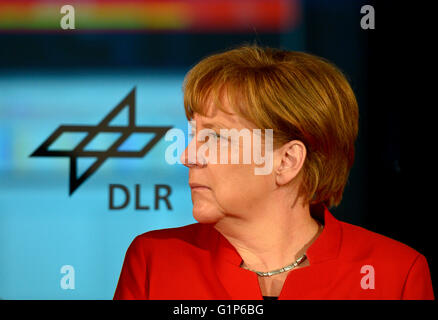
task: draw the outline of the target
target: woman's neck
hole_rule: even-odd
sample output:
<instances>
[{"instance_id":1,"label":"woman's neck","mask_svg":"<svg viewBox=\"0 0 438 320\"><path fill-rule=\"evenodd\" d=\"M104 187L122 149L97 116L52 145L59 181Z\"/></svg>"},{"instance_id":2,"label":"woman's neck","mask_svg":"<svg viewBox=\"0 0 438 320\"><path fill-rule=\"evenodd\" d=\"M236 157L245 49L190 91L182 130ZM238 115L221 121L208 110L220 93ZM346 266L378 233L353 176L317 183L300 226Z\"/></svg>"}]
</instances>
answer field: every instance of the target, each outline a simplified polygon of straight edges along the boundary
<instances>
[{"instance_id":1,"label":"woman's neck","mask_svg":"<svg viewBox=\"0 0 438 320\"><path fill-rule=\"evenodd\" d=\"M284 267L299 258L313 242L319 234L319 224L310 214L309 206L296 205L293 207L286 208L282 206L282 202L277 202L274 206L272 201L268 209L259 203L258 208L246 215L227 215L215 224L215 228L230 242L240 255L248 268L259 271L270 271Z\"/></svg>"}]
</instances>

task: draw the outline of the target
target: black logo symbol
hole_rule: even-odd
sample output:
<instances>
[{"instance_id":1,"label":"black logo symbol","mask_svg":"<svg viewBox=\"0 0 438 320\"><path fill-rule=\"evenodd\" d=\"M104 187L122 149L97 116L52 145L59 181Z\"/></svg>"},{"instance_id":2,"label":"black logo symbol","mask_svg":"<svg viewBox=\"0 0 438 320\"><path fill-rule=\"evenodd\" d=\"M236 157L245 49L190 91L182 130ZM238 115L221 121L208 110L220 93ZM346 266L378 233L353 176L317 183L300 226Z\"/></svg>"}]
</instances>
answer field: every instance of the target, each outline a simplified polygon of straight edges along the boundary
<instances>
[{"instance_id":1,"label":"black logo symbol","mask_svg":"<svg viewBox=\"0 0 438 320\"><path fill-rule=\"evenodd\" d=\"M140 158L145 156L172 126L164 127L150 126L144 127L135 125L135 98L136 88L134 87L130 93L96 126L76 125L61 125L29 156L34 157L69 157L70 161L69 196L106 161L105 160L111 157L124 158ZM66 132L87 133L84 139L78 143L73 150L49 150L50 145L62 134ZM143 147L140 151L121 151L117 149L124 141L130 137L134 133L156 133L150 142ZM119 133L120 137L105 151L97 150L84 150L88 143L99 133L109 133ZM81 157L95 157L96 161L78 177L77 174L77 159ZM109 124L126 106L128 109L128 126L114 126Z\"/></svg>"}]
</instances>

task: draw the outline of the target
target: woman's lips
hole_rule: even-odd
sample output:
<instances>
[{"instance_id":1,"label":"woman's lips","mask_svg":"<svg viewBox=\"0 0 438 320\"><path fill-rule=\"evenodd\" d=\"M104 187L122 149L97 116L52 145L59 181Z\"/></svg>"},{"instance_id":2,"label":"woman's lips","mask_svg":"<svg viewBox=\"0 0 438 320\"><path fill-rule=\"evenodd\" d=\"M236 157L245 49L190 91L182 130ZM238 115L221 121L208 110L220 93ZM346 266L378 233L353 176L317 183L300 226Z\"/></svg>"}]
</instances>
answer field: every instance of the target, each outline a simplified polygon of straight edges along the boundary
<instances>
[{"instance_id":1,"label":"woman's lips","mask_svg":"<svg viewBox=\"0 0 438 320\"><path fill-rule=\"evenodd\" d=\"M190 189L193 191L206 191L211 189L207 187L206 187L194 187Z\"/></svg>"},{"instance_id":2,"label":"woman's lips","mask_svg":"<svg viewBox=\"0 0 438 320\"><path fill-rule=\"evenodd\" d=\"M195 191L196 190L200 190L198 191L205 190L210 190L210 188L204 185L203 185L196 183L189 183L191 190Z\"/></svg>"}]
</instances>

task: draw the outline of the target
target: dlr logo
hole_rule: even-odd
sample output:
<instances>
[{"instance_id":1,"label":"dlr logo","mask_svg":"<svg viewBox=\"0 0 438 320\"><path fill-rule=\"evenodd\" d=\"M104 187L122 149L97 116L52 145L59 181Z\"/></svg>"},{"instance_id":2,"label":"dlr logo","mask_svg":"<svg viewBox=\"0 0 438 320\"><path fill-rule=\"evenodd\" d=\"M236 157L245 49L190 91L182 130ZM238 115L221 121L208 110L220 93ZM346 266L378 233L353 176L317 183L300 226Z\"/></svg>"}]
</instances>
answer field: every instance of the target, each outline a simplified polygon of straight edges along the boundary
<instances>
[{"instance_id":1,"label":"dlr logo","mask_svg":"<svg viewBox=\"0 0 438 320\"><path fill-rule=\"evenodd\" d=\"M125 186L120 184L109 184L109 210L117 210L124 209L129 203L131 198L129 189ZM168 210L172 210L172 206L170 202L169 198L172 192L171 186L167 185L163 185L159 184L154 186L154 209L159 211L160 207L160 201L164 202ZM140 194L140 185L136 183L135 188L135 192L134 197L136 210L150 210L150 206L141 203ZM115 190L121 191L124 197L124 201L120 203L115 204L115 195L114 197Z\"/></svg>"}]
</instances>

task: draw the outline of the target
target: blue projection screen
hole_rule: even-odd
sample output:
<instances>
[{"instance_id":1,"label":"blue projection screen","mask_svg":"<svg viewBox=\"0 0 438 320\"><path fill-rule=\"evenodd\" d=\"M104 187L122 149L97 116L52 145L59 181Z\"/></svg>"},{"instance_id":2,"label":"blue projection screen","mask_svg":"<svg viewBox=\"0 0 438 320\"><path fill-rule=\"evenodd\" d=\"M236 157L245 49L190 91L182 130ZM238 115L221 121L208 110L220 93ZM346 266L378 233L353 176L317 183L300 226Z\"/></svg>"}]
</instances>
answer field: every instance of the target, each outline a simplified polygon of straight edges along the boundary
<instances>
[{"instance_id":1,"label":"blue projection screen","mask_svg":"<svg viewBox=\"0 0 438 320\"><path fill-rule=\"evenodd\" d=\"M165 152L171 143L163 137L141 158L109 157L69 195L69 182L71 162L68 156L29 157L59 126L97 126L135 87L135 125L180 128L187 138L188 125L183 108L182 87L184 72L169 73L146 70L131 72L92 72L88 71L69 73L27 72L2 73L0 79L0 299L112 299L115 290L126 250L135 236L150 230L176 227L194 223L187 168L180 164L170 165L165 159ZM85 139L86 132L64 132L49 146L48 150L72 150ZM84 149L107 151L121 133L102 132L90 141ZM122 149L135 151L143 148L154 135L132 134L123 144ZM80 175L93 165L97 157L77 157L76 175ZM63 290L64 276L74 273L74 290ZM126 110L114 118L115 125L125 126L130 116ZM119 185L114 188L110 199L110 185ZM161 198L165 193L168 203ZM110 200L114 208L110 209Z\"/></svg>"}]
</instances>

